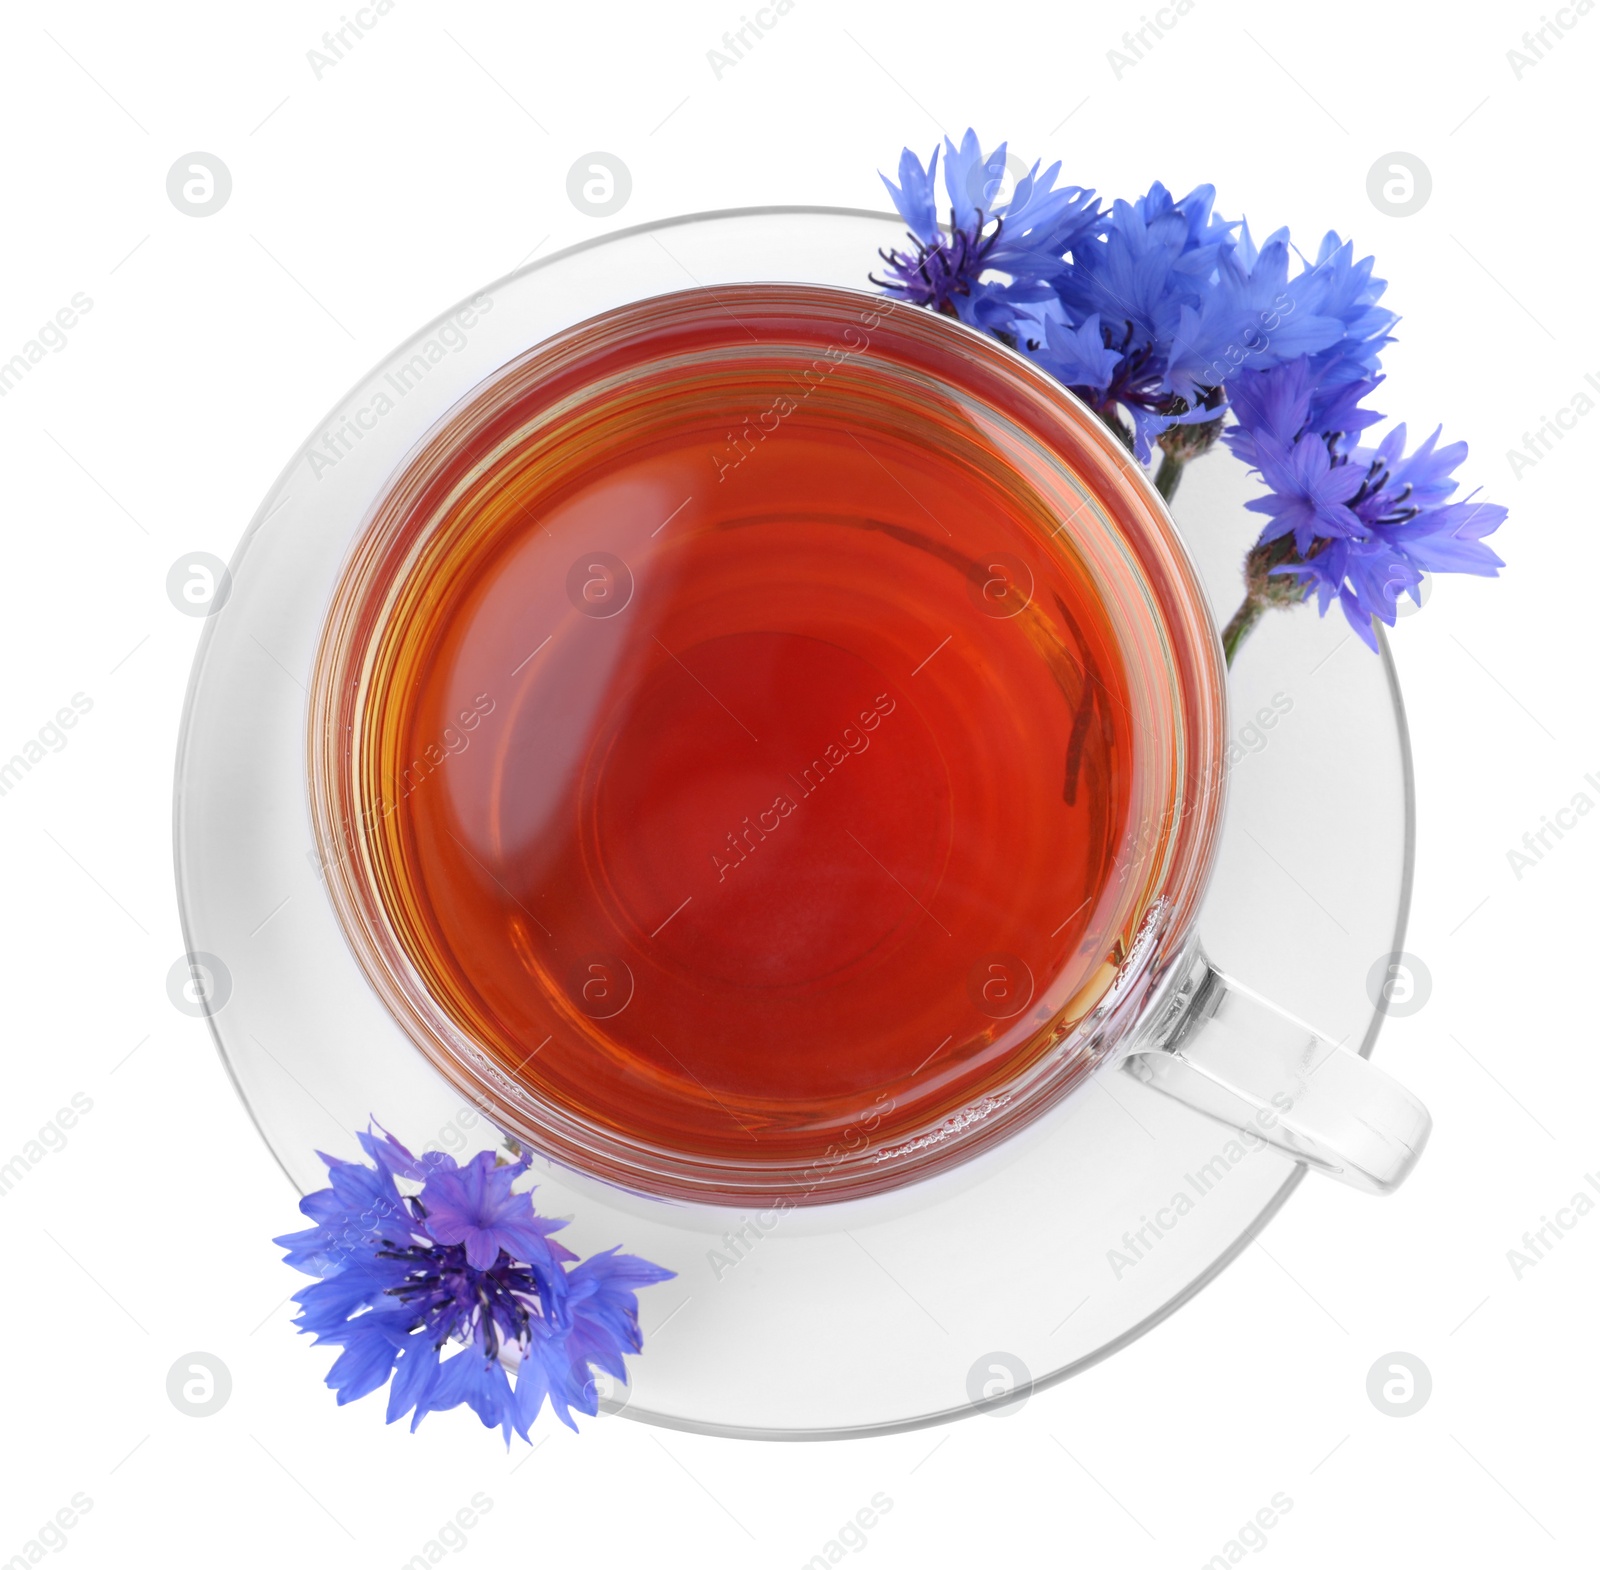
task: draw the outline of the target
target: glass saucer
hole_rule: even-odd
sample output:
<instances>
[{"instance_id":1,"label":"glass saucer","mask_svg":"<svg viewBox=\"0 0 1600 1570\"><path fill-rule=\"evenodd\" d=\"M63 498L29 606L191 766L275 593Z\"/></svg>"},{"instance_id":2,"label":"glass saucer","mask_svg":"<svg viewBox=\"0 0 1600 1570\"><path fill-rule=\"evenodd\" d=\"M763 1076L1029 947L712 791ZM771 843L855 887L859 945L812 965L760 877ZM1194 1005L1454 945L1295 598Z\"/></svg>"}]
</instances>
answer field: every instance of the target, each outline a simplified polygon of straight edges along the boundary
<instances>
[{"instance_id":1,"label":"glass saucer","mask_svg":"<svg viewBox=\"0 0 1600 1570\"><path fill-rule=\"evenodd\" d=\"M1099 1360L1151 1328L1219 1272L1283 1204L1305 1171L1265 1147L1246 1151L1225 1128L1119 1072L1102 1073L1004 1145L931 1179L859 1201L766 1213L653 1200L541 1162L539 1209L573 1219L562 1239L581 1254L619 1244L679 1273L641 1298L646 1351L632 1362L632 1387L603 1391L603 1407L664 1426L744 1437L823 1438L891 1431L958 1417L1011 1386L1052 1384ZM244 536L201 639L180 741L175 806L178 891L191 961L207 981L210 1023L227 1067L269 1147L301 1191L323 1184L317 1150L356 1156L352 1131L375 1116L411 1147L474 1151L497 1138L417 1051L371 990L337 926L314 853L306 790L306 688L333 585L373 504L405 457L460 398L505 363L554 332L629 301L697 285L786 280L862 288L878 249L903 239L895 215L793 207L693 216L615 233L526 267L436 319L351 389L289 463ZM1231 796L1224 839L1198 928L1219 967L1336 1039L1369 1054L1383 1017L1368 991L1372 968L1401 947L1412 865L1412 778L1403 712L1388 651L1374 659L1341 621L1305 610L1266 618L1231 675ZM1222 452L1191 464L1173 510L1223 621L1237 603L1252 481ZM1300 826L1335 813L1348 826L1337 858L1320 855Z\"/></svg>"}]
</instances>

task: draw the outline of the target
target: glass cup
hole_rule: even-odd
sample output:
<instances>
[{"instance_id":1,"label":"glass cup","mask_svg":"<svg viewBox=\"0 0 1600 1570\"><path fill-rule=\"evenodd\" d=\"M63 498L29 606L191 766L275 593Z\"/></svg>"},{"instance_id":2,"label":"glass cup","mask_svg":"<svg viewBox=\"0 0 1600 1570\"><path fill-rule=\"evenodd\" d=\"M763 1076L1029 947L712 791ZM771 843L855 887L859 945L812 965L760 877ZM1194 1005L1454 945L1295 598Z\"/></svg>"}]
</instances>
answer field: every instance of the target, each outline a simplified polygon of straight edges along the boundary
<instances>
[{"instance_id":1,"label":"glass cup","mask_svg":"<svg viewBox=\"0 0 1600 1570\"><path fill-rule=\"evenodd\" d=\"M1023 357L951 320L842 289L754 284L645 299L582 323L524 354L467 396L410 455L372 511L340 579L312 673L309 740L311 817L331 899L353 954L389 1010L435 1067L512 1137L620 1187L687 1202L815 1204L860 1197L934 1174L999 1143L1098 1073L1122 1064L1155 1088L1353 1185L1384 1193L1404 1179L1429 1134L1427 1111L1385 1074L1226 978L1200 952L1193 928L1215 855L1224 798L1226 683L1218 636L1190 559L1145 474L1104 424ZM497 821L479 838L469 786L482 769L487 802L527 714L552 722L545 672L566 649L570 671L655 657L645 638L692 664L712 611L671 584L713 579L736 518L683 513L574 525L517 583L546 619L518 629L531 651L480 713L502 739L471 752L465 705L456 739L419 750L415 694L439 674L448 626L534 515L583 515L583 487L687 451L712 495L752 456L811 453L789 476L796 498L838 466L864 494L878 468L909 495L922 471L971 476L970 505L1014 531L992 549L959 550L937 516L877 530L887 576L924 571L917 603L860 595L849 609L863 635L964 595L981 636L966 671L1009 670L1023 654L1054 670L1064 714L1094 716L1121 786L1107 795L1108 856L1059 940L1022 898L972 927L946 927L926 902L906 892L955 947L927 992L899 994L905 1016L960 993L978 1010L948 1059L895 1069L845 1095L762 1101L685 1071L667 1081L631 1053L672 1028L671 979L694 978L693 955L661 958L657 933L619 931L557 964L533 928L561 944L519 895L525 846L507 852ZM461 850L454 873L507 893L528 995L586 1043L591 1084L549 1055L534 1015L484 970L486 951L443 920L444 838L421 831L411 791L430 806L462 797L469 817L437 820ZM675 1137L670 1096L693 1100L698 1086L750 1140ZM780 584L757 583L738 636L799 636ZM607 716L613 685L573 719L574 757L632 745ZM967 760L974 790L1005 791L1022 751ZM788 387L793 410L745 423L752 389ZM677 596L657 624L613 614L665 586ZM1076 592L1095 625L1072 642L1054 614ZM781 994L806 1052L810 989ZM771 1014L735 987L723 993L726 1009L749 1008L750 1033ZM928 756L946 765L960 741L946 724ZM760 817L741 843L756 850L770 832ZM617 1112L632 1087L644 1087L634 1116ZM885 696L913 678L879 671ZM864 1037L852 1044L867 1062L879 1043ZM634 774L653 757L633 746Z\"/></svg>"}]
</instances>

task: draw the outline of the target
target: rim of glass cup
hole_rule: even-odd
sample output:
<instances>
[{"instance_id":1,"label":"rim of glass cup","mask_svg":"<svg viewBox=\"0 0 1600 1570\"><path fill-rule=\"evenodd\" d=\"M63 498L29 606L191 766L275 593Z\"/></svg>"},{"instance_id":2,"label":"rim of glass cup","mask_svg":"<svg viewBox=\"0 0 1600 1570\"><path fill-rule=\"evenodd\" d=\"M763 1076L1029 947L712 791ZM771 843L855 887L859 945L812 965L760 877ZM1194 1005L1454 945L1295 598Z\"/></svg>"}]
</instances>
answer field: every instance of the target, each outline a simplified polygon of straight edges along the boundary
<instances>
[{"instance_id":1,"label":"rim of glass cup","mask_svg":"<svg viewBox=\"0 0 1600 1570\"><path fill-rule=\"evenodd\" d=\"M749 287L800 291L857 312L864 301L894 312L899 333L936 344L946 333L964 337L975 379L1020 396L1058 461L1071 470L1137 559L1139 573L1165 602L1151 616L1161 632L1183 750L1161 832L1164 841L1136 936L1108 987L1065 1037L979 1105L906 1132L887 1150L872 1143L807 1162L745 1163L675 1151L595 1125L510 1076L444 1008L418 970L383 896L364 816L360 749L344 742L361 731L357 721L386 612L427 534L447 515L458 484L435 506L397 567L389 549L413 522L413 504L478 428L501 413L511 392L527 393L554 350L591 330L593 318L527 348L469 391L414 445L372 504L340 572L315 661L308 708L307 780L314 835L336 917L355 958L391 1015L440 1073L512 1136L601 1179L662 1198L731 1204L781 1196L796 1204L825 1203L901 1186L957 1164L1001 1142L1053 1105L1119 1049L1184 950L1214 863L1224 796L1222 757L1226 727L1226 674L1217 633L1194 562L1149 477L1097 416L1026 358L973 328L857 289L773 282ZM719 291L645 288L617 312L646 310L656 301ZM542 416L542 410L496 447L508 454Z\"/></svg>"}]
</instances>

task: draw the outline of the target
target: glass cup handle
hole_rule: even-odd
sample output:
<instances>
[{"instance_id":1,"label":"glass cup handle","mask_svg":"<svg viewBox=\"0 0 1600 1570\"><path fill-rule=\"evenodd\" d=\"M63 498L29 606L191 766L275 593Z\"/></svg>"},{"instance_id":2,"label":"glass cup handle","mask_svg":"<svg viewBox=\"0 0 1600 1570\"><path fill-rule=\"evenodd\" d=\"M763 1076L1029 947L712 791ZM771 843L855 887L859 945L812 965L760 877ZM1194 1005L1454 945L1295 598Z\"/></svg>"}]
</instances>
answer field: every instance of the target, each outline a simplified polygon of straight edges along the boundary
<instances>
[{"instance_id":1,"label":"glass cup handle","mask_svg":"<svg viewBox=\"0 0 1600 1570\"><path fill-rule=\"evenodd\" d=\"M1402 1182L1422 1152L1431 1129L1431 1117L1419 1100L1381 1070L1228 978L1197 949L1180 974L1165 1006L1131 1048L1123 1067L1142 1082L1222 1122L1253 1135L1295 1159L1365 1191L1388 1194Z\"/></svg>"}]
</instances>

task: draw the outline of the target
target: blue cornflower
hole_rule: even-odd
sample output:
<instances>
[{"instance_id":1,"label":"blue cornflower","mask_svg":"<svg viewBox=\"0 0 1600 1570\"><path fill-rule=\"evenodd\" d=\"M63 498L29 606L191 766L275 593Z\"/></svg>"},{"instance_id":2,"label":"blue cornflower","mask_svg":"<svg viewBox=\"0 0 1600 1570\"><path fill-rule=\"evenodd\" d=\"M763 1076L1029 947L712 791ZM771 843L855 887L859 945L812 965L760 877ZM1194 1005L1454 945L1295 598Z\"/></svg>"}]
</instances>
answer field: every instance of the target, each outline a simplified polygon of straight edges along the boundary
<instances>
[{"instance_id":1,"label":"blue cornflower","mask_svg":"<svg viewBox=\"0 0 1600 1570\"><path fill-rule=\"evenodd\" d=\"M1315 307L1323 291L1315 285L1309 268L1289 277L1290 246L1287 228L1277 230L1257 249L1247 223L1241 222L1238 240L1219 254L1216 271L1203 290L1198 307L1185 301L1167 361L1167 383L1173 391L1194 405L1207 390L1223 386L1243 367L1260 370L1329 348L1339 342L1345 327L1335 315L1320 313Z\"/></svg>"},{"instance_id":2,"label":"blue cornflower","mask_svg":"<svg viewBox=\"0 0 1600 1570\"><path fill-rule=\"evenodd\" d=\"M1258 542L1263 545L1289 535L1301 556L1310 551L1313 541L1367 535L1366 522L1351 506L1364 481L1360 470L1351 466L1339 446L1312 418L1318 390L1308 357L1303 357L1266 371L1241 371L1230 386L1231 404L1237 424L1223 433L1223 441L1264 479L1269 494L1246 503L1247 509L1270 516Z\"/></svg>"},{"instance_id":3,"label":"blue cornflower","mask_svg":"<svg viewBox=\"0 0 1600 1570\"><path fill-rule=\"evenodd\" d=\"M1507 510L1495 504L1450 500L1457 488L1454 472L1468 454L1465 442L1440 447L1438 429L1407 456L1405 424L1397 424L1375 448L1355 446L1350 434L1384 417L1357 404L1378 385L1375 379L1339 383L1339 368L1315 354L1268 371L1241 373L1230 389L1236 424L1222 438L1267 483L1269 494L1246 505L1270 518L1251 556L1256 569L1253 593L1263 603L1281 596L1270 580L1277 579L1292 600L1316 595L1323 614L1337 597L1353 629L1376 649L1373 618L1393 626L1399 597L1408 593L1419 602L1423 573L1449 570L1493 577L1504 563L1482 540L1503 522Z\"/></svg>"},{"instance_id":4,"label":"blue cornflower","mask_svg":"<svg viewBox=\"0 0 1600 1570\"><path fill-rule=\"evenodd\" d=\"M1103 395L1109 388L1122 359L1121 351L1108 346L1104 340L1099 313L1095 313L1074 329L1058 314L1047 315L1040 323L1043 341L1030 340L1032 357L1066 386L1088 390Z\"/></svg>"},{"instance_id":5,"label":"blue cornflower","mask_svg":"<svg viewBox=\"0 0 1600 1570\"><path fill-rule=\"evenodd\" d=\"M1233 227L1213 215L1214 188L1204 185L1177 200L1158 182L1136 202L1117 201L1108 216L1055 279L1056 293L1069 321L1080 324L1097 317L1104 343L1121 357L1114 373L1104 388L1072 383L1072 390L1115 424L1118 410L1133 422L1133 445L1141 461L1149 460L1154 439L1188 416L1209 422L1219 417L1214 407L1201 414L1196 379L1185 371L1176 387L1172 379L1173 349L1185 331L1195 331L1211 299L1206 332L1223 343L1244 333L1237 307L1216 295L1217 268L1234 244Z\"/></svg>"},{"instance_id":6,"label":"blue cornflower","mask_svg":"<svg viewBox=\"0 0 1600 1570\"><path fill-rule=\"evenodd\" d=\"M1223 440L1248 466L1259 469L1257 442L1265 437L1282 444L1293 443L1306 431L1316 432L1336 452L1348 452L1360 430L1383 420L1383 414L1361 406L1385 379L1379 376L1361 380L1335 381L1338 371L1319 355L1298 358L1265 370L1243 370L1228 383L1229 403L1237 423L1223 433Z\"/></svg>"},{"instance_id":7,"label":"blue cornflower","mask_svg":"<svg viewBox=\"0 0 1600 1570\"><path fill-rule=\"evenodd\" d=\"M411 1414L413 1431L427 1413L467 1404L485 1424L526 1438L547 1397L558 1418L573 1427L572 1409L595 1415L597 1404L591 1365L624 1380L623 1356L641 1349L635 1288L670 1278L674 1273L613 1249L583 1261L549 1236L567 1223L537 1216L530 1193L513 1187L531 1166L528 1155L502 1162L486 1151L462 1165L440 1152L418 1158L386 1132L358 1134L372 1167L324 1156L331 1182L300 1203L314 1227L276 1239L291 1266L321 1278L295 1295L301 1330L342 1349L325 1380L343 1405L391 1382L387 1421Z\"/></svg>"},{"instance_id":8,"label":"blue cornflower","mask_svg":"<svg viewBox=\"0 0 1600 1570\"><path fill-rule=\"evenodd\" d=\"M492 1154L483 1151L463 1167L437 1170L424 1185L428 1230L437 1244L463 1244L467 1263L477 1270L489 1270L501 1252L529 1261L552 1255L559 1246L548 1244L548 1234L564 1224L535 1216L528 1195L512 1193L512 1185L526 1168L527 1161L496 1166Z\"/></svg>"},{"instance_id":9,"label":"blue cornflower","mask_svg":"<svg viewBox=\"0 0 1600 1570\"><path fill-rule=\"evenodd\" d=\"M1091 243L1075 254L1072 267L1059 280L1058 293L1070 316L1079 321L1097 312L1115 337L1125 335L1130 343L1163 351L1176 333L1183 305L1197 306L1220 255L1231 242L1232 227L1212 217L1213 187L1203 185L1176 201L1158 181L1145 196L1130 202L1117 200Z\"/></svg>"},{"instance_id":10,"label":"blue cornflower","mask_svg":"<svg viewBox=\"0 0 1600 1570\"><path fill-rule=\"evenodd\" d=\"M273 1240L286 1249L286 1263L308 1274L327 1277L342 1269L359 1254L369 1249L388 1231L405 1225L410 1218L394 1181L396 1172L388 1147L403 1151L386 1133L381 1141L370 1132L356 1136L374 1162L373 1168L324 1156L330 1173L329 1187L305 1196L299 1208L316 1223L312 1228ZM404 1152L413 1167L416 1159Z\"/></svg>"},{"instance_id":11,"label":"blue cornflower","mask_svg":"<svg viewBox=\"0 0 1600 1570\"><path fill-rule=\"evenodd\" d=\"M1440 448L1438 428L1411 455L1403 455L1407 427L1397 424L1376 448L1356 448L1343 463L1360 481L1348 507L1365 525L1362 535L1319 542L1298 561L1285 562L1272 569L1316 593L1322 614L1337 596L1350 624L1370 647L1377 649L1373 618L1393 626L1400 596L1408 593L1419 606L1424 573L1455 572L1494 577L1505 562L1482 540L1500 526L1508 512L1503 506L1474 500L1448 501L1458 487L1452 473L1467 454L1464 441Z\"/></svg>"},{"instance_id":12,"label":"blue cornflower","mask_svg":"<svg viewBox=\"0 0 1600 1570\"><path fill-rule=\"evenodd\" d=\"M1386 287L1386 281L1372 276L1374 257L1354 260L1353 244L1329 230L1320 246L1315 260L1299 278L1304 290L1303 306L1308 312L1338 320L1341 330L1338 339L1314 355L1312 369L1318 384L1331 391L1346 383L1369 380L1376 375L1381 350L1393 341L1388 331L1399 319L1396 313L1376 304Z\"/></svg>"},{"instance_id":13,"label":"blue cornflower","mask_svg":"<svg viewBox=\"0 0 1600 1570\"><path fill-rule=\"evenodd\" d=\"M1006 168L1006 144L985 155L974 131L968 128L959 147L945 138L944 182L951 215L948 234L938 222L936 188L940 151L937 147L925 166L909 148L902 150L898 184L881 177L907 227L913 250L880 252L888 277L872 280L894 298L952 315L974 326L1012 336L1011 322L1019 305L1050 299L1053 278L1065 265L1064 257L1092 233L1101 216L1094 192L1075 186L1056 187L1060 162L1041 172L1037 162L1017 183L1007 202L992 205Z\"/></svg>"},{"instance_id":14,"label":"blue cornflower","mask_svg":"<svg viewBox=\"0 0 1600 1570\"><path fill-rule=\"evenodd\" d=\"M1316 538L1341 538L1365 534L1362 521L1349 505L1362 484L1362 472L1344 460L1334 458L1321 438L1309 437L1287 444L1265 435L1256 444L1258 470L1269 488L1269 495L1247 502L1247 509L1271 516L1260 537L1263 543L1291 534L1297 550L1304 554Z\"/></svg>"}]
</instances>

